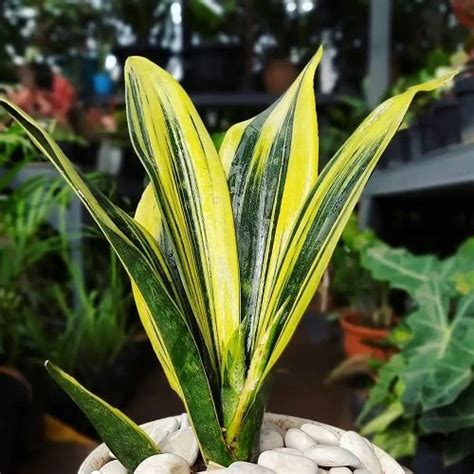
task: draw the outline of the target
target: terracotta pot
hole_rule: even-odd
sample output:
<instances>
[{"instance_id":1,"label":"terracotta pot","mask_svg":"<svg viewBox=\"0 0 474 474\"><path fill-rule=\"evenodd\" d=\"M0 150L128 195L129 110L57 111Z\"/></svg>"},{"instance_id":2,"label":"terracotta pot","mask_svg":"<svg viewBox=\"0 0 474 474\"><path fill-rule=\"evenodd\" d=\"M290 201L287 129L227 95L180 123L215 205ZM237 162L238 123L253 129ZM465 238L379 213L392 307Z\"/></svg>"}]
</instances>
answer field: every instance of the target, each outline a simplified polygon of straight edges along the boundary
<instances>
[{"instance_id":1,"label":"terracotta pot","mask_svg":"<svg viewBox=\"0 0 474 474\"><path fill-rule=\"evenodd\" d=\"M367 327L360 324L361 316L360 312L353 310L343 310L341 313L340 323L344 333L344 346L347 356L352 356L366 354L380 360L386 360L392 355L393 350L389 348L385 348L377 347L377 344L387 337L390 331L389 329L379 329Z\"/></svg>"},{"instance_id":2,"label":"terracotta pot","mask_svg":"<svg viewBox=\"0 0 474 474\"><path fill-rule=\"evenodd\" d=\"M263 76L266 92L273 94L281 94L286 91L297 77L298 73L296 66L287 59L270 59L266 67Z\"/></svg>"},{"instance_id":3,"label":"terracotta pot","mask_svg":"<svg viewBox=\"0 0 474 474\"><path fill-rule=\"evenodd\" d=\"M300 428L303 424L312 422L312 420L296 417L270 413L266 413L264 417L264 423L266 427L278 431L283 435L289 428ZM91 452L89 456L84 461L79 469L78 474L91 474L93 471L101 469L105 464L111 460L108 448L102 444ZM387 468L395 462L389 455L379 448L372 444L374 450L381 463ZM321 425L330 427L340 435L344 434L344 430L326 424L320 423ZM140 426L149 427L156 422L151 422ZM384 470L384 472L393 472L388 470Z\"/></svg>"}]
</instances>

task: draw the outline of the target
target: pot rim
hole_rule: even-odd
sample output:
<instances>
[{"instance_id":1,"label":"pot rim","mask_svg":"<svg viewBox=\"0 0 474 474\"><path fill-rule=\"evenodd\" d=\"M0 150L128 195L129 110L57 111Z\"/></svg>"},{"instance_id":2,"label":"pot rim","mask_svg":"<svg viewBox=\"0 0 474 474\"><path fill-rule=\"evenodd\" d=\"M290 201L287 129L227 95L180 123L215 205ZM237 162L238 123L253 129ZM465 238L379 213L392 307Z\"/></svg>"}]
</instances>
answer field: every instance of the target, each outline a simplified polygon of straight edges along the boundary
<instances>
[{"instance_id":1,"label":"pot rim","mask_svg":"<svg viewBox=\"0 0 474 474\"><path fill-rule=\"evenodd\" d=\"M354 334L367 338L369 337L376 338L385 338L388 334L392 328L372 328L361 324L357 324L354 320L360 316L360 312L356 310L352 310L348 309L341 312L340 322L343 329ZM396 320L396 317L393 318Z\"/></svg>"},{"instance_id":2,"label":"pot rim","mask_svg":"<svg viewBox=\"0 0 474 474\"><path fill-rule=\"evenodd\" d=\"M299 428L306 423L315 423L324 427L328 427L335 431L338 435L342 435L346 430L324 423L304 418L286 415L271 413L264 413L264 422L266 426L279 432L282 434L287 430L291 428ZM109 450L103 442L89 454L85 459L78 470L78 474L91 474L94 470L98 470L113 459L109 455ZM385 457L392 458L387 453L377 446L369 441L379 459ZM139 425L145 429L159 420L155 420Z\"/></svg>"}]
</instances>

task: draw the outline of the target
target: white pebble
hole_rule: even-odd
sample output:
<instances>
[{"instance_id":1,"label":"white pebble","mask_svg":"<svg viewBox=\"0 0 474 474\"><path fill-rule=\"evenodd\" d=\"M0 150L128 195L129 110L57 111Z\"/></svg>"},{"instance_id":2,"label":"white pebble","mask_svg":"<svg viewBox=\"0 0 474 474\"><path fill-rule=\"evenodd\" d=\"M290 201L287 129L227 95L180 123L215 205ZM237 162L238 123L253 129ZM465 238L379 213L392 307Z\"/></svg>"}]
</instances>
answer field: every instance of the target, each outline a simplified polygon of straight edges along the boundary
<instances>
[{"instance_id":1,"label":"white pebble","mask_svg":"<svg viewBox=\"0 0 474 474\"><path fill-rule=\"evenodd\" d=\"M405 474L405 472L398 462L393 459L393 458L383 451L379 451L377 454L379 460L382 468L382 472L385 474Z\"/></svg>"},{"instance_id":2,"label":"white pebble","mask_svg":"<svg viewBox=\"0 0 474 474\"><path fill-rule=\"evenodd\" d=\"M367 440L354 431L347 431L341 436L340 443L340 447L345 448L356 456L357 456L361 463L365 467L374 474L382 474L382 469L379 461L371 445L367 444Z\"/></svg>"},{"instance_id":3,"label":"white pebble","mask_svg":"<svg viewBox=\"0 0 474 474\"><path fill-rule=\"evenodd\" d=\"M126 468L117 460L113 460L104 465L100 470L100 474L127 474L128 472Z\"/></svg>"},{"instance_id":4,"label":"white pebble","mask_svg":"<svg viewBox=\"0 0 474 474\"><path fill-rule=\"evenodd\" d=\"M354 472L354 474L372 474L372 472L366 469L356 469Z\"/></svg>"},{"instance_id":5,"label":"white pebble","mask_svg":"<svg viewBox=\"0 0 474 474\"><path fill-rule=\"evenodd\" d=\"M191 466L195 463L199 453L199 449L197 439L191 427L181 429L170 434L159 444L160 451L164 453L171 453L179 456L187 461Z\"/></svg>"},{"instance_id":6,"label":"white pebble","mask_svg":"<svg viewBox=\"0 0 474 474\"><path fill-rule=\"evenodd\" d=\"M187 474L191 473L189 464L181 457L173 454L157 454L146 459L138 466L134 472L134 474Z\"/></svg>"},{"instance_id":7,"label":"white pebble","mask_svg":"<svg viewBox=\"0 0 474 474\"><path fill-rule=\"evenodd\" d=\"M297 449L302 452L308 447L316 445L316 441L312 438L306 433L298 429L292 428L287 431L285 435L285 446L291 448Z\"/></svg>"},{"instance_id":8,"label":"white pebble","mask_svg":"<svg viewBox=\"0 0 474 474\"><path fill-rule=\"evenodd\" d=\"M184 413L179 416L179 421L180 429L184 429L192 426L191 425L187 413Z\"/></svg>"},{"instance_id":9,"label":"white pebble","mask_svg":"<svg viewBox=\"0 0 474 474\"><path fill-rule=\"evenodd\" d=\"M329 474L352 474L352 472L349 468L345 467L334 467L329 470Z\"/></svg>"},{"instance_id":10,"label":"white pebble","mask_svg":"<svg viewBox=\"0 0 474 474\"><path fill-rule=\"evenodd\" d=\"M252 463L239 461L234 463L230 465L228 469L224 470L229 474L274 474L275 472L274 470Z\"/></svg>"},{"instance_id":11,"label":"white pebble","mask_svg":"<svg viewBox=\"0 0 474 474\"><path fill-rule=\"evenodd\" d=\"M273 470L277 474L317 474L318 465L311 460L302 456L300 456L284 453L273 451L266 451L261 453L258 459L258 464Z\"/></svg>"},{"instance_id":12,"label":"white pebble","mask_svg":"<svg viewBox=\"0 0 474 474\"><path fill-rule=\"evenodd\" d=\"M361 464L358 458L353 454L344 448L332 446L311 446L304 450L304 455L313 460L320 466L327 467L336 467L349 466L355 468L361 467Z\"/></svg>"},{"instance_id":13,"label":"white pebble","mask_svg":"<svg viewBox=\"0 0 474 474\"><path fill-rule=\"evenodd\" d=\"M306 433L314 439L318 444L339 446L339 435L333 430L327 427L316 424L311 423L307 423L302 425L300 429Z\"/></svg>"},{"instance_id":14,"label":"white pebble","mask_svg":"<svg viewBox=\"0 0 474 474\"><path fill-rule=\"evenodd\" d=\"M277 432L273 430L267 429L262 429L260 435L260 452L273 449L282 447L284 446L283 437Z\"/></svg>"},{"instance_id":15,"label":"white pebble","mask_svg":"<svg viewBox=\"0 0 474 474\"><path fill-rule=\"evenodd\" d=\"M179 424L176 417L169 417L167 418L161 419L156 422L151 426L146 428L145 430L153 441L158 444L170 434L178 430L179 428Z\"/></svg>"},{"instance_id":16,"label":"white pebble","mask_svg":"<svg viewBox=\"0 0 474 474\"><path fill-rule=\"evenodd\" d=\"M274 448L273 451L290 454L301 456L303 455L302 452L294 448L282 447L278 448Z\"/></svg>"}]
</instances>

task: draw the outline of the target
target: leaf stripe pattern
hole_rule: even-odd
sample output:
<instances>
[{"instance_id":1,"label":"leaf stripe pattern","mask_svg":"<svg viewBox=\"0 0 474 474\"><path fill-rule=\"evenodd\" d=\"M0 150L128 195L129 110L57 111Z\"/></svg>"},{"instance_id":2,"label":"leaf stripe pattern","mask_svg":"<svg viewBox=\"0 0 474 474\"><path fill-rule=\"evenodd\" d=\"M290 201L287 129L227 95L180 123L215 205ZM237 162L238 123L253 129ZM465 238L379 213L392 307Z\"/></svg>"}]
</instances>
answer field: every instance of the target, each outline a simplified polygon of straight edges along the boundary
<instances>
[{"instance_id":1,"label":"leaf stripe pattern","mask_svg":"<svg viewBox=\"0 0 474 474\"><path fill-rule=\"evenodd\" d=\"M241 420L254 397L255 387L261 386L290 340L310 301L330 260L332 252L378 160L398 128L416 92L431 90L438 87L450 79L451 75L412 88L380 105L359 127L324 169L313 188L308 194L288 237L288 244L275 273L277 279L269 281L269 294L265 317L266 325L259 335L256 345L263 344L267 347L260 352L260 356L266 358L265 363L252 364L233 419L227 431L227 440L230 441L237 433Z\"/></svg>"},{"instance_id":2,"label":"leaf stripe pattern","mask_svg":"<svg viewBox=\"0 0 474 474\"><path fill-rule=\"evenodd\" d=\"M174 369L168 376L181 396L188 410L199 441L208 440L210 444L200 445L204 457L223 464L229 462L231 457L224 442L214 401L199 350L184 316L171 298L160 276L158 254L154 240L141 226L99 192L88 186L86 182L47 133L32 119L14 105L1 98L0 103L7 111L25 130L33 142L50 160L65 178L81 199L111 244L140 293L149 311L140 313L141 317L152 316L141 320L153 346L165 369Z\"/></svg>"},{"instance_id":3,"label":"leaf stripe pattern","mask_svg":"<svg viewBox=\"0 0 474 474\"><path fill-rule=\"evenodd\" d=\"M266 291L274 286L276 269L286 250L288 235L294 224L299 210L307 194L316 181L318 168L318 134L313 83L315 71L322 54L321 48L285 95L268 109L253 119L234 126L227 132L220 151L221 159L227 172L232 201L239 251L240 272L242 292L241 309L243 319L249 321L246 340L247 352L251 355L268 321L266 310ZM257 319L256 314L262 315Z\"/></svg>"},{"instance_id":4,"label":"leaf stripe pattern","mask_svg":"<svg viewBox=\"0 0 474 474\"><path fill-rule=\"evenodd\" d=\"M198 324L215 369L221 368L229 341L240 323L240 283L234 225L226 178L212 141L187 95L168 73L144 58L133 57L128 59L126 69L127 111L132 142L149 175L154 192L158 209L163 218L166 239L170 242L174 259L187 296L189 306ZM152 199L148 196L146 205L151 205Z\"/></svg>"}]
</instances>

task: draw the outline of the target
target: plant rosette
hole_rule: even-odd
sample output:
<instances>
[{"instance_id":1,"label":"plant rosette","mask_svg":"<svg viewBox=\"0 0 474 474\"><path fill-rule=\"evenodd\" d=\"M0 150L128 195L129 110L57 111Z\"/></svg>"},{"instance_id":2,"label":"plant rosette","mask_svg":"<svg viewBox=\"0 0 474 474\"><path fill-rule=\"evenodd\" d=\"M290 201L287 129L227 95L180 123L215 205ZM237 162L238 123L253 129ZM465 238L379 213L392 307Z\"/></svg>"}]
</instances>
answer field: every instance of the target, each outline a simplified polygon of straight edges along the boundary
<instances>
[{"instance_id":1,"label":"plant rosette","mask_svg":"<svg viewBox=\"0 0 474 474\"><path fill-rule=\"evenodd\" d=\"M236 474L272 474L276 473L295 474L351 473L360 474L402 474L409 472L382 450L363 437L352 431L347 431L325 424L302 418L270 413L265 413L260 438L259 454L255 463L238 461L225 468L216 464L210 465L207 469L199 462L197 442L186 414L166 418L145 424L141 426L162 449L162 453L146 460L135 470L135 474L184 474L206 472ZM127 470L116 460L106 445L102 444L87 457L79 469L78 474L129 474Z\"/></svg>"},{"instance_id":2,"label":"plant rosette","mask_svg":"<svg viewBox=\"0 0 474 474\"><path fill-rule=\"evenodd\" d=\"M265 458L292 454L287 451L259 454L259 439L268 391L267 386L273 368L289 343L324 274L340 236L378 160L402 122L408 108L417 92L434 90L449 81L455 73L415 86L381 104L371 113L319 174L318 157L319 142L313 76L322 56L321 48L287 91L274 105L254 118L230 127L218 152L188 95L170 74L143 57L128 58L125 69L126 105L131 141L150 179L133 217L107 198L75 168L46 130L14 104L0 96L0 105L19 123L36 146L54 164L94 218L129 274L140 319L172 388L182 400L192 429L170 419L169 433L160 441L139 427L123 413L95 395L54 364L47 361L46 370L84 412L117 460L111 467L101 467L102 474L132 471L136 474L189 472L199 449L204 462L209 468L215 463L228 467L240 461L251 472L305 472L299 469L291 471L292 462L311 466L316 474L316 464L331 467L328 460L319 461L320 448L305 431L286 431L284 438L305 438L309 443L300 449L311 459L293 454L289 467L281 468L281 462ZM353 447L339 470L340 474L362 466ZM192 448L184 453L187 460L173 453L184 437ZM359 451L373 448L359 440ZM127 470L117 471L119 461ZM345 448L334 445L331 452ZM259 468L250 463L260 459Z\"/></svg>"}]
</instances>

